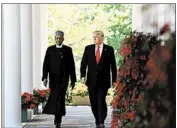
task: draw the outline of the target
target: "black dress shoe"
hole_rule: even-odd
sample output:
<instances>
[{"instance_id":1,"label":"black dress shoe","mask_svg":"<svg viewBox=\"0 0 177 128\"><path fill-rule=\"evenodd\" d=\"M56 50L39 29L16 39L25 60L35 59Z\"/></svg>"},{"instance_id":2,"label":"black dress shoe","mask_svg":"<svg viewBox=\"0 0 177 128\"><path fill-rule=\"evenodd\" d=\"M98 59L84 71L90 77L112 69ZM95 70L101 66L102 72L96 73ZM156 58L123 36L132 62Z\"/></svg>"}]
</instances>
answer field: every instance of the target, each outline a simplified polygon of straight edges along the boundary
<instances>
[{"instance_id":1,"label":"black dress shoe","mask_svg":"<svg viewBox=\"0 0 177 128\"><path fill-rule=\"evenodd\" d=\"M100 128L98 124L97 123L96 128Z\"/></svg>"},{"instance_id":2,"label":"black dress shoe","mask_svg":"<svg viewBox=\"0 0 177 128\"><path fill-rule=\"evenodd\" d=\"M99 127L100 128L105 128L104 124L100 124Z\"/></svg>"},{"instance_id":3,"label":"black dress shoe","mask_svg":"<svg viewBox=\"0 0 177 128\"><path fill-rule=\"evenodd\" d=\"M56 127L54 128L61 128L61 125L60 124L56 124Z\"/></svg>"}]
</instances>

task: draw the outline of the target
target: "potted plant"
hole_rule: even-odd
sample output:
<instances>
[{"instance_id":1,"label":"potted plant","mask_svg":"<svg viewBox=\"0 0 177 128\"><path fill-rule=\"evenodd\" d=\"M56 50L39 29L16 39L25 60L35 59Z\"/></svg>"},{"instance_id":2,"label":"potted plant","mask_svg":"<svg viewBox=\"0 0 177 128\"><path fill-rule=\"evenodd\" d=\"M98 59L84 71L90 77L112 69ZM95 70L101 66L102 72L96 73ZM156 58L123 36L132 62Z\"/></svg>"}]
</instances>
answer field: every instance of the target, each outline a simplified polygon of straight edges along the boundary
<instances>
[{"instance_id":1,"label":"potted plant","mask_svg":"<svg viewBox=\"0 0 177 128\"><path fill-rule=\"evenodd\" d=\"M36 106L34 110L34 114L38 114L38 108L39 104L42 104L42 109L46 103L46 102L48 99L50 93L50 89L49 88L47 89L33 89L33 94L36 100Z\"/></svg>"},{"instance_id":2,"label":"potted plant","mask_svg":"<svg viewBox=\"0 0 177 128\"><path fill-rule=\"evenodd\" d=\"M89 95L87 86L81 83L77 83L75 87L72 91L71 93L72 95L72 105L90 105ZM111 87L108 91L106 98L106 101L107 105L111 105L112 99L113 101L114 93L114 89L112 88Z\"/></svg>"},{"instance_id":3,"label":"potted plant","mask_svg":"<svg viewBox=\"0 0 177 128\"><path fill-rule=\"evenodd\" d=\"M40 97L42 105L42 108L44 108L44 106L45 106L50 94L50 88L46 89L39 90Z\"/></svg>"},{"instance_id":4,"label":"potted plant","mask_svg":"<svg viewBox=\"0 0 177 128\"><path fill-rule=\"evenodd\" d=\"M74 89L73 89L71 93L72 93L72 102L73 100L72 105L90 105L90 103L88 95L88 90L87 86L81 83L76 83L76 85Z\"/></svg>"},{"instance_id":5,"label":"potted plant","mask_svg":"<svg viewBox=\"0 0 177 128\"><path fill-rule=\"evenodd\" d=\"M35 97L36 101L36 105L34 109L34 114L37 114L38 112L38 107L41 102L40 97L39 91L37 89L33 89L33 96Z\"/></svg>"},{"instance_id":6,"label":"potted plant","mask_svg":"<svg viewBox=\"0 0 177 128\"><path fill-rule=\"evenodd\" d=\"M21 96L21 106L22 110L21 115L21 121L24 122L28 121L27 114L27 109L34 109L36 105L36 101L35 97L31 94L27 92L24 92Z\"/></svg>"}]
</instances>

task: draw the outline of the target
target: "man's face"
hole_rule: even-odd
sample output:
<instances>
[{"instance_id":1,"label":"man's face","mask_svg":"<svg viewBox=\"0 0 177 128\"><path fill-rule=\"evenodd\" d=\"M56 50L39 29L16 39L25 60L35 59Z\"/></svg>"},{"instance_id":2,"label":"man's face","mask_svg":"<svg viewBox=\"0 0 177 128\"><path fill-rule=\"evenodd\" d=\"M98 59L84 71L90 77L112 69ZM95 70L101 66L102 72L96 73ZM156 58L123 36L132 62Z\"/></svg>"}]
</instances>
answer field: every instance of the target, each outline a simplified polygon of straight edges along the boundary
<instances>
[{"instance_id":1,"label":"man's face","mask_svg":"<svg viewBox=\"0 0 177 128\"><path fill-rule=\"evenodd\" d=\"M103 40L103 36L102 38L101 34L94 34L93 37L95 44L98 45L102 44Z\"/></svg>"},{"instance_id":2,"label":"man's face","mask_svg":"<svg viewBox=\"0 0 177 128\"><path fill-rule=\"evenodd\" d=\"M56 34L55 39L57 45L61 45L63 43L64 39L65 38L61 35L57 35Z\"/></svg>"}]
</instances>

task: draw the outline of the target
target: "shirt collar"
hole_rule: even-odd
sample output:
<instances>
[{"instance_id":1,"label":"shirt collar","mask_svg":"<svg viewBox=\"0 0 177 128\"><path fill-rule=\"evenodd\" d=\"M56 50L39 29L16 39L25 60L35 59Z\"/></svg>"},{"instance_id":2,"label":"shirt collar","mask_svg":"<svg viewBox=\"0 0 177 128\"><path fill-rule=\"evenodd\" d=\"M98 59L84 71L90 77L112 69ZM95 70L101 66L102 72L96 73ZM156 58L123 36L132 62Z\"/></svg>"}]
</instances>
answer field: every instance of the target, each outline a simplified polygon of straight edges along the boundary
<instances>
[{"instance_id":1,"label":"shirt collar","mask_svg":"<svg viewBox=\"0 0 177 128\"><path fill-rule=\"evenodd\" d=\"M63 44L60 45L60 46L56 44L56 48L62 48Z\"/></svg>"},{"instance_id":2,"label":"shirt collar","mask_svg":"<svg viewBox=\"0 0 177 128\"><path fill-rule=\"evenodd\" d=\"M99 44L100 48L103 48L103 44L104 44L103 42L100 46ZM97 49L97 44L96 47Z\"/></svg>"}]
</instances>

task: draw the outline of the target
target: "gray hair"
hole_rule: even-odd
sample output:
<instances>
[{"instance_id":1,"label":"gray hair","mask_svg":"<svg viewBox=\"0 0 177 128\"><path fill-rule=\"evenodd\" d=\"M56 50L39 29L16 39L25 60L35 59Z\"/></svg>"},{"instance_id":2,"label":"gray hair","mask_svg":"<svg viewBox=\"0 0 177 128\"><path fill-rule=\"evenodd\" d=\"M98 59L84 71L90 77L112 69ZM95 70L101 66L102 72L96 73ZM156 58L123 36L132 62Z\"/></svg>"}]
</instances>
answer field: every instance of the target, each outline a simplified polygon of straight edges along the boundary
<instances>
[{"instance_id":1,"label":"gray hair","mask_svg":"<svg viewBox=\"0 0 177 128\"><path fill-rule=\"evenodd\" d=\"M103 31L97 30L98 31L94 31L93 34L97 34L102 36L103 38L104 36L104 35Z\"/></svg>"},{"instance_id":2,"label":"gray hair","mask_svg":"<svg viewBox=\"0 0 177 128\"><path fill-rule=\"evenodd\" d=\"M59 30L58 29L55 33L55 35L59 35L64 36L64 32Z\"/></svg>"}]
</instances>

